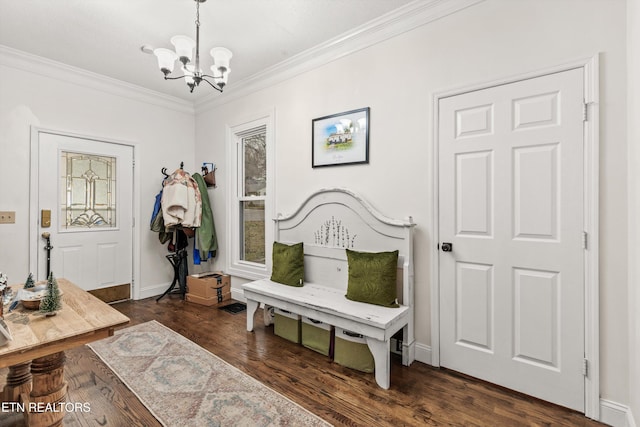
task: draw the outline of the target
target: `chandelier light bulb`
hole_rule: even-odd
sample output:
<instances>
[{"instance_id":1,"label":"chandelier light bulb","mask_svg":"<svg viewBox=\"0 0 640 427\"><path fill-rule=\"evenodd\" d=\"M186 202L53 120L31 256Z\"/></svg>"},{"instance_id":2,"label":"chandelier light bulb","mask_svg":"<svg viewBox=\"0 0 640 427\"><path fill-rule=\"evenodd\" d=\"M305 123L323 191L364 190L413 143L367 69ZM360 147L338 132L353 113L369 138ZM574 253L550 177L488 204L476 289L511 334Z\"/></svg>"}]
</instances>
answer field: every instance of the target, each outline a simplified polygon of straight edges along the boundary
<instances>
[{"instance_id":1,"label":"chandelier light bulb","mask_svg":"<svg viewBox=\"0 0 640 427\"><path fill-rule=\"evenodd\" d=\"M214 67L218 69L223 72L229 68L230 59L231 59L233 55L231 51L223 47L215 47L211 49L210 53L213 58L214 62Z\"/></svg>"},{"instance_id":2,"label":"chandelier light bulb","mask_svg":"<svg viewBox=\"0 0 640 427\"><path fill-rule=\"evenodd\" d=\"M177 55L172 51L168 49L164 48L158 48L153 50L153 54L157 57L159 67L164 74L167 75L173 71L175 64L175 60L177 59Z\"/></svg>"},{"instance_id":3,"label":"chandelier light bulb","mask_svg":"<svg viewBox=\"0 0 640 427\"><path fill-rule=\"evenodd\" d=\"M193 55L193 50L196 46L196 42L188 36L178 35L171 38L171 42L174 46L178 57L182 63L186 65L188 63L192 61Z\"/></svg>"},{"instance_id":4,"label":"chandelier light bulb","mask_svg":"<svg viewBox=\"0 0 640 427\"><path fill-rule=\"evenodd\" d=\"M231 72L230 68L227 68L224 72L220 71L215 65L211 67L212 73L214 80L215 84L222 88L227 84L229 73Z\"/></svg>"}]
</instances>

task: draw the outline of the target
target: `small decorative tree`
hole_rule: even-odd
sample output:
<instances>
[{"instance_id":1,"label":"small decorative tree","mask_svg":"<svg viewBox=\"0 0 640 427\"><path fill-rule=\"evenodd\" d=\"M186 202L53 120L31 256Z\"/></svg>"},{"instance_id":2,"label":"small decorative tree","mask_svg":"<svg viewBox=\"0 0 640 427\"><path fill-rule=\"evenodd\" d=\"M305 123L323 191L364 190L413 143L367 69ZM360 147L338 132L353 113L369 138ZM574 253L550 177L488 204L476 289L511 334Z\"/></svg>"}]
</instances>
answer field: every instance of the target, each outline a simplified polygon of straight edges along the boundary
<instances>
[{"instance_id":1,"label":"small decorative tree","mask_svg":"<svg viewBox=\"0 0 640 427\"><path fill-rule=\"evenodd\" d=\"M47 289L46 293L44 297L40 303L40 312L48 316L52 316L56 314L57 311L61 309L61 297L60 292L57 281L54 276L52 271L48 277L47 285Z\"/></svg>"},{"instance_id":2,"label":"small decorative tree","mask_svg":"<svg viewBox=\"0 0 640 427\"><path fill-rule=\"evenodd\" d=\"M24 285L24 289L27 289L35 287L35 284L32 273L29 273L28 277Z\"/></svg>"}]
</instances>

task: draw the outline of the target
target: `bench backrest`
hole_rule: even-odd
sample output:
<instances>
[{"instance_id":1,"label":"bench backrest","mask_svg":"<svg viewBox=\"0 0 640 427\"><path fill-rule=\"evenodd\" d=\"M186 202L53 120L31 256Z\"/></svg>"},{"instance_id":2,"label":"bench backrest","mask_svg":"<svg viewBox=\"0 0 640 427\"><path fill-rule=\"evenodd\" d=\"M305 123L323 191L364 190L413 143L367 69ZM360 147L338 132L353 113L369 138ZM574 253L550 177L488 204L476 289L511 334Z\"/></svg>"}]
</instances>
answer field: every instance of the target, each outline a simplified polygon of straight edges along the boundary
<instances>
[{"instance_id":1,"label":"bench backrest","mask_svg":"<svg viewBox=\"0 0 640 427\"><path fill-rule=\"evenodd\" d=\"M349 190L337 188L319 190L307 198L293 214L285 216L280 214L275 220L275 235L276 241L289 244L303 242L305 255L305 281L347 290L348 268L345 248L366 252L399 251L398 272L398 300L404 305L413 306L413 286L412 219L396 220L385 217L360 197Z\"/></svg>"}]
</instances>

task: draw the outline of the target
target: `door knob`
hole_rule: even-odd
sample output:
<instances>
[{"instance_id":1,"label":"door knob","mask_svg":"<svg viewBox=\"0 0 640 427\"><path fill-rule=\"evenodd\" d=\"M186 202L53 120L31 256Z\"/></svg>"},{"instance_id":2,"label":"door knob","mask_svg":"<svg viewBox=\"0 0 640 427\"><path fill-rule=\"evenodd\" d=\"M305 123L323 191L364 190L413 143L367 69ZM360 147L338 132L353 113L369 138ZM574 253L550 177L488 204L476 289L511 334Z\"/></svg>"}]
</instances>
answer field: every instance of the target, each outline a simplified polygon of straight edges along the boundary
<instances>
[{"instance_id":1,"label":"door knob","mask_svg":"<svg viewBox=\"0 0 640 427\"><path fill-rule=\"evenodd\" d=\"M451 252L452 250L452 243L447 242L443 242L441 246L443 252Z\"/></svg>"}]
</instances>

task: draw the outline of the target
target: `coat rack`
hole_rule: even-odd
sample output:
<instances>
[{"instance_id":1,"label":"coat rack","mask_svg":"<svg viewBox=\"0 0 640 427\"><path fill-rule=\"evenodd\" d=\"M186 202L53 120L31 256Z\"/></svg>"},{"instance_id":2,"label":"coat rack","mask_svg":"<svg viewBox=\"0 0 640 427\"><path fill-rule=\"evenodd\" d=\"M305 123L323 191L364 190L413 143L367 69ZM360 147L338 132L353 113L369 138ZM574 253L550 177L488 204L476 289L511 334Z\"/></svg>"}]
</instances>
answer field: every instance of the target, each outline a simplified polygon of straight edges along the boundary
<instances>
[{"instance_id":1,"label":"coat rack","mask_svg":"<svg viewBox=\"0 0 640 427\"><path fill-rule=\"evenodd\" d=\"M186 290L186 276L188 275L187 256L187 252L185 248L178 250L177 247L177 239L175 240L176 248L176 252L165 256L174 270L174 276L172 282L165 292L160 297L156 298L156 302L160 301L165 295L178 293L183 300L185 298ZM162 167L161 172L165 180L170 176L167 172L167 167ZM184 162L180 162L180 169L183 170L184 166ZM177 228L174 232L174 236L178 232Z\"/></svg>"},{"instance_id":2,"label":"coat rack","mask_svg":"<svg viewBox=\"0 0 640 427\"><path fill-rule=\"evenodd\" d=\"M166 255L166 256L174 270L174 276L171 284L163 294L156 299L156 302L160 301L165 295L172 293L176 293L180 294L181 299L185 299L186 289L186 276L188 275L187 258L187 253L186 249L182 249L173 254ZM177 284L179 289L175 289Z\"/></svg>"},{"instance_id":3,"label":"coat rack","mask_svg":"<svg viewBox=\"0 0 640 427\"><path fill-rule=\"evenodd\" d=\"M168 178L169 176L168 172L167 174L167 169L168 168L164 167L161 169L161 173L164 177L164 179ZM180 169L183 170L184 166L184 162L180 162Z\"/></svg>"}]
</instances>

